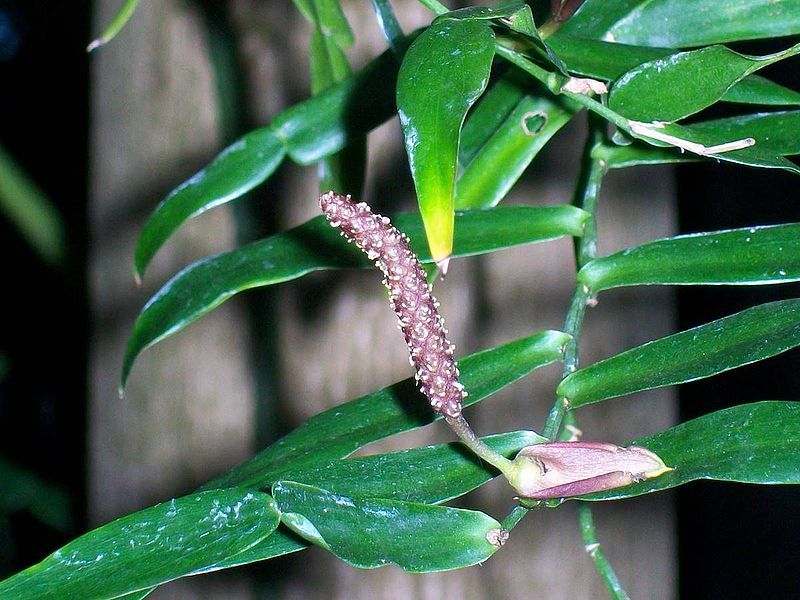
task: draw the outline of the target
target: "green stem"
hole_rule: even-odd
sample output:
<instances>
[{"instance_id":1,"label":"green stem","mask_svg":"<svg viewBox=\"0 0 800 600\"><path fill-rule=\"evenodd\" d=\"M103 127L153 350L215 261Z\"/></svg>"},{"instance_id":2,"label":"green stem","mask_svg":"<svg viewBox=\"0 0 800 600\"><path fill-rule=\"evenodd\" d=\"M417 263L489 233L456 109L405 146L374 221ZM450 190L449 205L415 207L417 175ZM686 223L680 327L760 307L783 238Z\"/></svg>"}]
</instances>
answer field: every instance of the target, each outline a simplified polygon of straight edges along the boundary
<instances>
[{"instance_id":1,"label":"green stem","mask_svg":"<svg viewBox=\"0 0 800 600\"><path fill-rule=\"evenodd\" d=\"M472 452L507 476L511 473L512 462L501 455L487 445L476 435L462 415L456 418L445 417L445 421L462 441Z\"/></svg>"},{"instance_id":2,"label":"green stem","mask_svg":"<svg viewBox=\"0 0 800 600\"><path fill-rule=\"evenodd\" d=\"M602 179L606 171L606 163L602 160L595 158L592 153L597 146L603 143L604 134L603 130L604 124L600 119L590 118L590 132L584 151L578 184L572 203L590 214L584 228L583 236L576 240L575 252L577 270L596 257L597 247L597 231L595 215L601 189ZM562 378L567 376L577 369L579 361L579 351L578 346L586 309L591 299L591 291L582 283L578 281L565 321L564 331L572 336L565 349ZM557 438L559 430L569 406L568 399L559 397L552 407L542 431L542 436L553 440Z\"/></svg>"},{"instance_id":3,"label":"green stem","mask_svg":"<svg viewBox=\"0 0 800 600\"><path fill-rule=\"evenodd\" d=\"M631 600L623 588L613 569L605 556L601 546L597 540L594 522L591 508L585 503L579 503L578 508L579 525L586 551L592 560L596 570L605 584L612 600Z\"/></svg>"},{"instance_id":4,"label":"green stem","mask_svg":"<svg viewBox=\"0 0 800 600\"><path fill-rule=\"evenodd\" d=\"M587 95L564 91L561 89L567 78L559 74L548 71L530 61L518 52L505 46L498 40L496 47L496 53L542 82L552 93L568 97L626 132L636 136L631 131L628 119L605 106L593 98Z\"/></svg>"}]
</instances>

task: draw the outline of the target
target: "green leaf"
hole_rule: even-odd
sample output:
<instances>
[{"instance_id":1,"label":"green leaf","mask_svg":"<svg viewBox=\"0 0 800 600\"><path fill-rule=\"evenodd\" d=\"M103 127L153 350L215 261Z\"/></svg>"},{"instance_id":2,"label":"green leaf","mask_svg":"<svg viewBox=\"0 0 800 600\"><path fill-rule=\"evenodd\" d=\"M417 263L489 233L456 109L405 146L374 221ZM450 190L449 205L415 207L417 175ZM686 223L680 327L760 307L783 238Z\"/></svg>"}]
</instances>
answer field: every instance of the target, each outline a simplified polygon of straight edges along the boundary
<instances>
[{"instance_id":1,"label":"green leaf","mask_svg":"<svg viewBox=\"0 0 800 600\"><path fill-rule=\"evenodd\" d=\"M755 104L783 106L800 104L800 92L785 87L758 75L750 75L736 84L724 94L720 100L746 104Z\"/></svg>"},{"instance_id":2,"label":"green leaf","mask_svg":"<svg viewBox=\"0 0 800 600\"><path fill-rule=\"evenodd\" d=\"M81 536L35 565L0 583L0 596L11 598L110 598L141 590L187 575L246 549L270 535L278 525L279 514L271 497L263 493L238 490L216 490L183 497L157 505L121 518Z\"/></svg>"},{"instance_id":3,"label":"green leaf","mask_svg":"<svg viewBox=\"0 0 800 600\"><path fill-rule=\"evenodd\" d=\"M640 285L717 285L725 284L745 285L785 283L800 280L800 223L773 225L686 235L649 242L590 262L579 272L578 279L594 293L617 287Z\"/></svg>"},{"instance_id":4,"label":"green leaf","mask_svg":"<svg viewBox=\"0 0 800 600\"><path fill-rule=\"evenodd\" d=\"M755 0L720 2L716 0L692 0L690 10L685 0L587 0L573 17L562 26L560 32L569 35L644 46L687 47L742 40L781 37L800 33L800 0Z\"/></svg>"},{"instance_id":5,"label":"green leaf","mask_svg":"<svg viewBox=\"0 0 800 600\"><path fill-rule=\"evenodd\" d=\"M613 82L629 71L645 63L670 56L674 51L668 48L657 48L638 46L565 36L560 32L548 39L548 43L566 64L569 71L580 75ZM721 96L720 100L731 102L771 105L787 105L800 104L800 93L780 85L757 75L750 75L736 83Z\"/></svg>"},{"instance_id":6,"label":"green leaf","mask_svg":"<svg viewBox=\"0 0 800 600\"><path fill-rule=\"evenodd\" d=\"M282 513L282 522L313 543L321 546L351 565L361 568L375 568L389 564L394 564L409 572L430 572L456 569L480 563L489 558L498 548L487 540L492 531L502 529L498 522L483 513L453 508L376 498L352 498L335 494L319 488L282 480L273 486L274 495Z\"/></svg>"},{"instance_id":7,"label":"green leaf","mask_svg":"<svg viewBox=\"0 0 800 600\"><path fill-rule=\"evenodd\" d=\"M629 71L616 81L609 94L608 104L611 109L631 119L648 122L653 121L673 122L697 112L715 103L737 82L757 70L800 52L800 43L784 51L762 57L745 56L722 46L713 46L686 52L680 52L642 64Z\"/></svg>"},{"instance_id":8,"label":"green leaf","mask_svg":"<svg viewBox=\"0 0 800 600\"><path fill-rule=\"evenodd\" d=\"M656 478L618 489L583 497L582 500L604 500L626 498L668 489L695 480L706 479L756 484L800 484L800 402L765 401L737 406L709 414L632 443L653 450L674 470Z\"/></svg>"},{"instance_id":9,"label":"green leaf","mask_svg":"<svg viewBox=\"0 0 800 600\"><path fill-rule=\"evenodd\" d=\"M350 65L341 47L352 45L353 41L352 33L337 0L311 0L309 8L312 12L314 27L311 38L310 50L312 94L316 95L335 84L351 76L352 72ZM354 141L337 153L321 159L319 166L320 191L336 190L360 196L362 190L366 160L366 139L363 137Z\"/></svg>"},{"instance_id":10,"label":"green leaf","mask_svg":"<svg viewBox=\"0 0 800 600\"><path fill-rule=\"evenodd\" d=\"M240 248L196 262L174 276L145 306L136 321L123 364L121 383L123 387L135 359L144 349L177 332L243 290L289 281L316 270L349 267L371 267L369 260L359 251L347 243L320 216L301 226ZM465 256L483 253L519 244L537 242L569 235L581 235L586 213L569 205L550 207L506 207L489 211L469 211L458 215L459 228L454 249L455 256ZM423 262L431 262L431 257L425 242L419 214L406 214L395 217L395 225L411 237L413 247Z\"/></svg>"},{"instance_id":11,"label":"green leaf","mask_svg":"<svg viewBox=\"0 0 800 600\"><path fill-rule=\"evenodd\" d=\"M268 178L280 164L285 154L284 146L272 128L262 128L249 133L232 144L222 152L206 167L171 192L157 207L144 226L137 243L135 254L135 275L141 277L150 261L157 251L176 229L187 220L204 212L239 197Z\"/></svg>"},{"instance_id":12,"label":"green leaf","mask_svg":"<svg viewBox=\"0 0 800 600\"><path fill-rule=\"evenodd\" d=\"M446 20L435 23L421 34L406 53L398 75L397 106L426 235L435 262L442 263L448 259L452 251L454 223L454 196L460 129L468 110L487 86L494 53L494 35L489 27L477 21Z\"/></svg>"},{"instance_id":13,"label":"green leaf","mask_svg":"<svg viewBox=\"0 0 800 600\"><path fill-rule=\"evenodd\" d=\"M569 399L570 407L575 408L607 399L650 389L683 383L707 377L774 356L800 345L800 300L793 299L763 304L697 327L647 343L577 371L565 378L558 387L557 394Z\"/></svg>"},{"instance_id":14,"label":"green leaf","mask_svg":"<svg viewBox=\"0 0 800 600\"><path fill-rule=\"evenodd\" d=\"M395 89L398 65L395 55L392 51L386 51L353 76L329 88L322 93L283 111L273 120L273 127L286 146L290 159L302 165L309 165L342 149L391 117L395 112ZM417 35L412 33L402 42L401 51Z\"/></svg>"},{"instance_id":15,"label":"green leaf","mask_svg":"<svg viewBox=\"0 0 800 600\"><path fill-rule=\"evenodd\" d=\"M65 255L65 227L60 213L45 194L4 149L0 146L0 211L43 260L52 264L61 264Z\"/></svg>"},{"instance_id":16,"label":"green leaf","mask_svg":"<svg viewBox=\"0 0 800 600\"><path fill-rule=\"evenodd\" d=\"M438 16L434 23L449 20L489 21L493 25L507 31L517 34L533 44L533 49L565 75L567 74L566 67L557 54L551 50L549 46L540 35L536 27L530 6L524 3L511 1L513 2L500 2L492 6L478 6L459 9L448 12Z\"/></svg>"},{"instance_id":17,"label":"green leaf","mask_svg":"<svg viewBox=\"0 0 800 600\"><path fill-rule=\"evenodd\" d=\"M336 459L306 468L297 469L289 468L279 478L319 487L348 496L387 498L429 504L436 504L457 498L479 487L498 475L495 470L475 456L459 442L343 460ZM513 458L523 447L544 442L544 438L531 431L518 431L481 438L487 445L507 458Z\"/></svg>"},{"instance_id":18,"label":"green leaf","mask_svg":"<svg viewBox=\"0 0 800 600\"><path fill-rule=\"evenodd\" d=\"M137 7L139 0L125 0L124 4L116 14L112 20L103 31L100 37L92 41L87 47L87 52L90 52L103 45L111 41L124 27Z\"/></svg>"},{"instance_id":19,"label":"green leaf","mask_svg":"<svg viewBox=\"0 0 800 600\"><path fill-rule=\"evenodd\" d=\"M412 377L391 386L330 409L311 418L295 430L246 462L207 484L205 488L241 486L246 487L265 487L274 481L273 477L290 469L298 469L345 457L366 444L426 425L441 417L429 409L427 403L416 388ZM564 345L570 337L561 332L547 331L516 340L460 359L461 380L469 394L464 401L464 407L473 405L538 368L561 359Z\"/></svg>"},{"instance_id":20,"label":"green leaf","mask_svg":"<svg viewBox=\"0 0 800 600\"><path fill-rule=\"evenodd\" d=\"M756 147L769 150L780 155L795 155L800 154L800 111L782 111L778 112L750 114L695 123L691 125L692 130L706 132L722 138L733 139L741 139L749 137L756 140Z\"/></svg>"},{"instance_id":21,"label":"green leaf","mask_svg":"<svg viewBox=\"0 0 800 600\"><path fill-rule=\"evenodd\" d=\"M484 208L495 206L503 199L541 150L560 129L570 121L578 108L562 98L553 98L546 93L524 96L482 147L457 180L455 191L455 205L457 209Z\"/></svg>"},{"instance_id":22,"label":"green leaf","mask_svg":"<svg viewBox=\"0 0 800 600\"><path fill-rule=\"evenodd\" d=\"M459 149L459 165L465 169L498 128L502 126L508 116L529 91L531 78L521 70L513 66L509 66L504 73L489 84L488 88L475 104L469 113L461 129Z\"/></svg>"}]
</instances>

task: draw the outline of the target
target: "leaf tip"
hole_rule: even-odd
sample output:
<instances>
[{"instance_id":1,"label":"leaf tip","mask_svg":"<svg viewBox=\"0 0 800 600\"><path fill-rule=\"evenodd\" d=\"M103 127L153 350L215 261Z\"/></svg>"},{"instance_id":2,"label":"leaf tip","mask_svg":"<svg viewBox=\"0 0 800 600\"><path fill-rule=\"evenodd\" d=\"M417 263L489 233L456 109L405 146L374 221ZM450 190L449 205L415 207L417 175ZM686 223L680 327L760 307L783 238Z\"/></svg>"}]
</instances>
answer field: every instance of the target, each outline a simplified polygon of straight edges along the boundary
<instances>
[{"instance_id":1,"label":"leaf tip","mask_svg":"<svg viewBox=\"0 0 800 600\"><path fill-rule=\"evenodd\" d=\"M101 37L94 40L87 45L86 50L87 53L91 53L98 48L106 44L109 40L103 37Z\"/></svg>"}]
</instances>

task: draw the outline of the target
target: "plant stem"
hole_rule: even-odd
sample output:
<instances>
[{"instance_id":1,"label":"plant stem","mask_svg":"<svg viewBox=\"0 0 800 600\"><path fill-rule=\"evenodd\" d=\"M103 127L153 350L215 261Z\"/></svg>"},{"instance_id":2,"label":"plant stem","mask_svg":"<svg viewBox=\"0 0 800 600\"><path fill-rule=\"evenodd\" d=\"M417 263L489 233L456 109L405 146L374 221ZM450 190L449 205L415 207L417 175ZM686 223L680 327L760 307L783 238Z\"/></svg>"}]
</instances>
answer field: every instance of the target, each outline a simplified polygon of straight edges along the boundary
<instances>
[{"instance_id":1,"label":"plant stem","mask_svg":"<svg viewBox=\"0 0 800 600\"><path fill-rule=\"evenodd\" d=\"M623 588L597 540L594 522L591 508L585 503L579 503L578 510L578 518L585 549L593 562L596 570L606 585L611 598L615 600L631 600Z\"/></svg>"},{"instance_id":2,"label":"plant stem","mask_svg":"<svg viewBox=\"0 0 800 600\"><path fill-rule=\"evenodd\" d=\"M586 222L583 236L575 241L576 266L578 271L597 256L597 237L596 214L603 177L607 170L607 163L594 152L605 141L605 124L599 117L589 113L589 133L584 149L578 183L572 203L590 214ZM612 567L606 558L597 539L592 512L588 504L580 503L578 508L579 524L584 546L591 558L597 572L614 600L629 600ZM565 322L565 331L573 336L565 349L562 379L577 370L579 362L579 340L587 305L591 300L591 291L579 280ZM575 421L568 412L569 403L567 398L557 398L551 410L543 430L543 436L555 440L565 419L574 425Z\"/></svg>"},{"instance_id":3,"label":"plant stem","mask_svg":"<svg viewBox=\"0 0 800 600\"><path fill-rule=\"evenodd\" d=\"M456 418L445 416L445 421L468 448L479 457L496 468L505 475L510 473L512 463L487 445L479 438L476 435L462 415Z\"/></svg>"},{"instance_id":4,"label":"plant stem","mask_svg":"<svg viewBox=\"0 0 800 600\"><path fill-rule=\"evenodd\" d=\"M590 214L585 224L583 236L575 241L576 264L578 271L588 262L596 257L597 245L596 210L601 188L602 178L606 171L605 161L593 157L592 153L596 146L603 143L604 134L602 121L590 116L590 132L584 151L578 184L572 203ZM564 331L572 336L565 349L562 379L577 369L579 360L578 346L586 308L591 299L591 292L584 284L578 281L565 321ZM543 436L552 440L556 439L568 407L568 398L558 398L552 407L542 431Z\"/></svg>"}]
</instances>

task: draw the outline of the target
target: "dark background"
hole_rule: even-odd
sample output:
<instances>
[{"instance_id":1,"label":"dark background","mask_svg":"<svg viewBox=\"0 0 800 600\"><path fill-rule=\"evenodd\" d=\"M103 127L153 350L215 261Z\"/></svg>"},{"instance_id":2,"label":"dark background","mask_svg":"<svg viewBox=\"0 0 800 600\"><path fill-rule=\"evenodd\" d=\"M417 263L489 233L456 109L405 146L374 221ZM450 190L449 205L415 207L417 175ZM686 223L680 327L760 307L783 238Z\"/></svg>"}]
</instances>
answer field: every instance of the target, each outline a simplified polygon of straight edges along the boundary
<instances>
[{"instance_id":1,"label":"dark background","mask_svg":"<svg viewBox=\"0 0 800 600\"><path fill-rule=\"evenodd\" d=\"M0 384L0 456L67 492L72 523L61 529L44 525L26 509L12 510L8 501L0 504L0 575L28 566L84 529L86 376L89 327L86 284L88 131L89 127L89 60L83 46L90 38L88 1L61 3L40 0L0 1L0 144L20 163L56 204L64 218L68 235L68 260L61 269L45 265L5 219L0 219L0 255L3 259L0 351L8 358L8 374ZM681 596L687 598L794 598L800 596L800 512L800 490L791 486L765 487L703 482L685 486L677 492ZM782 172L741 168L709 162L675 168L681 232L693 232L800 220L796 177ZM796 400L800 386L800 355L796 351L719 376L680 387L682 421L743 402L767 399ZM747 288L701 287L678 289L679 326L684 329L763 302L800 295L798 285ZM795 59L769 71L770 76L795 89L800 89L800 72ZM765 52L773 48L749 44L746 51ZM0 480L0 496L13 493Z\"/></svg>"}]
</instances>

